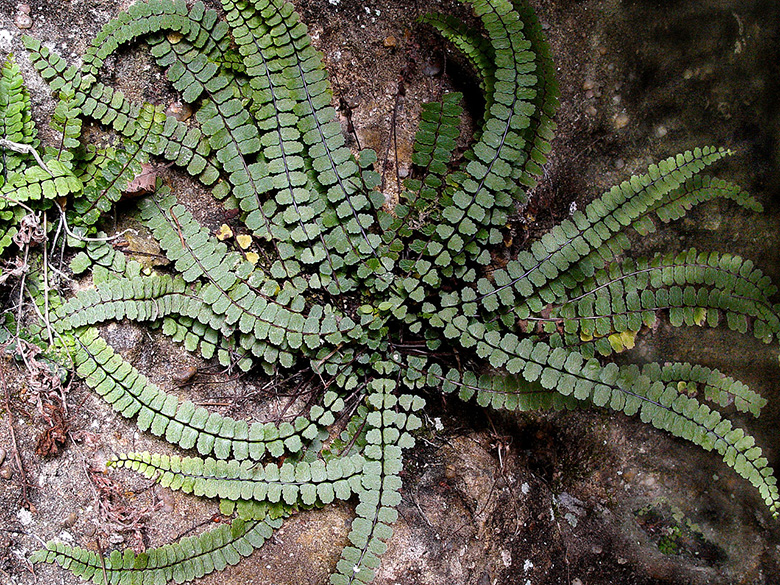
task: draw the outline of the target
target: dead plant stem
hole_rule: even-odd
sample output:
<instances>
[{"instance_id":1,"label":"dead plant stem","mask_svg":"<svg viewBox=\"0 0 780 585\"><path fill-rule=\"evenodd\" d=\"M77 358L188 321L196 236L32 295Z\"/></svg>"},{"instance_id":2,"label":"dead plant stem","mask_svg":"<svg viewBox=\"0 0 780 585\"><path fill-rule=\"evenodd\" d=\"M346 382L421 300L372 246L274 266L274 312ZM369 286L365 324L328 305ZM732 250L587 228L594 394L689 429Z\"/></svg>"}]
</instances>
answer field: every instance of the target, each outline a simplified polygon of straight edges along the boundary
<instances>
[{"instance_id":1,"label":"dead plant stem","mask_svg":"<svg viewBox=\"0 0 780 585\"><path fill-rule=\"evenodd\" d=\"M0 345L0 377L4 392L4 404L7 416L9 430L12 442L15 460L21 476L22 498L26 508L31 511L34 508L29 500L27 488L28 484L27 477L19 449L14 427L14 421L12 412L10 406L10 395L5 376L5 357L4 353L7 345Z\"/></svg>"},{"instance_id":2,"label":"dead plant stem","mask_svg":"<svg viewBox=\"0 0 780 585\"><path fill-rule=\"evenodd\" d=\"M43 275L44 297L44 309L43 320L46 325L50 348L54 345L54 340L52 334L52 330L49 315L49 289L48 262L48 247L44 240L43 247ZM43 226L44 236L47 232L47 215L43 213Z\"/></svg>"},{"instance_id":3,"label":"dead plant stem","mask_svg":"<svg viewBox=\"0 0 780 585\"><path fill-rule=\"evenodd\" d=\"M19 338L19 330L22 320L24 296L26 275L26 271L22 273L20 281L19 301L19 305L17 309L16 332L16 337ZM29 250L29 244L25 244L23 265L28 266Z\"/></svg>"}]
</instances>

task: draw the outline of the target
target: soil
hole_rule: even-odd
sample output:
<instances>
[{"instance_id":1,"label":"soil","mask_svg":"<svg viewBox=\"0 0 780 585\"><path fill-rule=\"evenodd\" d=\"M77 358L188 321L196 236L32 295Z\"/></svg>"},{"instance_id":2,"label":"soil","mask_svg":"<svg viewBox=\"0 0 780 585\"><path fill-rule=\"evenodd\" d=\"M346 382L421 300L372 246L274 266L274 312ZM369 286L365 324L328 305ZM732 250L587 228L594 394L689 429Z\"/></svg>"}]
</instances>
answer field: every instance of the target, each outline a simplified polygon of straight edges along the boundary
<instances>
[{"instance_id":1,"label":"soil","mask_svg":"<svg viewBox=\"0 0 780 585\"><path fill-rule=\"evenodd\" d=\"M751 486L713 455L627 417L602 410L507 414L431 394L423 433L406 463L400 516L375 583L500 585L767 584L780 582L780 530ZM616 183L661 158L700 145L727 145L736 153L717 168L717 176L739 182L764 204L766 211L758 216L726 202L713 202L633 246L633 254L687 249L731 251L753 259L780 283L780 110L777 103L780 7L768 0L680 2L640 0L533 0L553 49L561 95L557 134L545 175L512 227L518 247ZM79 383L70 384L63 402L47 394L39 411L33 382L21 363L3 361L9 402L0 424L0 558L0 581L14 585L78 583L78 579L54 566L29 566L28 555L45 541L57 539L93 548L156 546L221 519L214 504L163 489L124 471L105 472L105 461L115 452L144 450L172 452L165 443L137 431ZM421 104L451 90L465 91L470 120L479 119L481 103L469 66L415 18L433 9L474 21L467 7L448 0L298 0L296 4L329 70L345 129L350 116L356 131L352 144L377 150L388 194L407 169ZM751 430L776 470L780 465L780 371L777 348L723 329L676 330L664 325L640 338L634 352L620 358L637 362L687 360L718 368L742 380L770 401L760 420L732 415ZM266 420L296 407L282 390L266 390L261 379L238 379L198 360L156 332L119 322L102 331L111 344L156 382L226 413ZM350 504L297 514L264 547L237 566L201 580L209 584L325 584L344 546L352 517ZM32 27L21 31L15 22L21 2L0 0L0 59L13 52L30 88L42 141L54 105L48 89L32 69L20 40L23 32L43 40L72 63L109 18L131 3L126 0L30 0ZM177 99L143 48L133 46L105 65L105 80L136 98L168 105ZM201 220L217 228L223 213L192 184L171 173L169 179ZM197 374L177 387L173 380L193 371Z\"/></svg>"}]
</instances>

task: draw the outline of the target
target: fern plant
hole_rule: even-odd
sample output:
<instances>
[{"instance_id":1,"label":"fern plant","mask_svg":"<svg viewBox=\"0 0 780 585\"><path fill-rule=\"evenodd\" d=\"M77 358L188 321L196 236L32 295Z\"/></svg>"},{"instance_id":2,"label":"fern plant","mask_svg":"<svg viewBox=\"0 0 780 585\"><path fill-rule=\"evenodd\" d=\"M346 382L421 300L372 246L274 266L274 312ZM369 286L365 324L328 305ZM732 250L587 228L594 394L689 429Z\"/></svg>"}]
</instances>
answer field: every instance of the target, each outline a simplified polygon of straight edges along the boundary
<instances>
[{"instance_id":1,"label":"fern plant","mask_svg":"<svg viewBox=\"0 0 780 585\"><path fill-rule=\"evenodd\" d=\"M342 134L322 61L292 5L286 0L222 0L223 13L181 0L152 0L135 4L111 21L87 48L80 66L70 65L31 36L24 39L33 62L60 101L54 118L63 142L45 149L41 164L9 153L1 219L14 222L14 206L68 196L61 220L78 250L70 266L75 274L92 274L93 285L66 299L48 295L46 320L56 333L52 343L80 379L138 427L190 452L184 457L135 452L118 455L110 464L135 470L169 488L219 500L221 512L235 516L234 523L139 554L116 551L107 556L54 541L33 555L32 562L54 562L95 584L184 582L236 563L260 546L292 511L344 500L358 502L348 541L330 581L335 584L372 582L398 514L404 451L412 447L425 392L455 393L463 400L510 411L595 405L627 414L717 453L756 488L774 515L780 510L776 478L753 438L720 413L726 403L758 416L766 401L737 380L694 364L616 365L608 356L632 346L637 334L664 312L674 325L726 326L769 342L780 332L774 285L753 263L733 255L690 252L637 259L626 255L631 230L644 234L706 200L723 196L753 210L761 206L737 186L700 174L729 151L708 146L677 154L614 187L500 267L491 255L510 217L540 176L554 131L558 93L549 48L531 8L508 0L469 0L484 27L480 33L440 14L423 19L460 49L478 74L486 105L479 130L464 155L456 155L462 96L453 92L424 107L414 146L415 173L405 181L397 205L389 206L379 190L373 151L351 152ZM147 322L194 352L228 367L276 374L310 371L323 383L316 400L293 421L274 424L232 419L166 392L114 351L100 335L99 324L122 319ZM136 213L171 262L171 271L146 270L104 241L96 226L151 155L182 168L238 214L249 235L232 248L201 224L166 186L139 201ZM120 46L143 38L183 100L198 106L194 123L181 122L154 105L136 103L99 80L102 64ZM4 71L0 108L7 139L37 148L18 71L9 64ZM99 150L78 142L83 118L99 123L122 137L112 149ZM39 305L43 288L31 277L27 285Z\"/></svg>"}]
</instances>

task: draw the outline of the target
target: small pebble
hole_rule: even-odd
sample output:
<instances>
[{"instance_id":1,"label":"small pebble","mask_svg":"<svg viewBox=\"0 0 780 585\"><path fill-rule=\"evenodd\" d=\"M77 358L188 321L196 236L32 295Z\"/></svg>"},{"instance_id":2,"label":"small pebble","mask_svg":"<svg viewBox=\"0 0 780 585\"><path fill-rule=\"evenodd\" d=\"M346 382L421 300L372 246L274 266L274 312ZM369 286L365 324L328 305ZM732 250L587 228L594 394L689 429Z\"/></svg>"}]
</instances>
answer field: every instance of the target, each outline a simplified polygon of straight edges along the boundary
<instances>
[{"instance_id":1,"label":"small pebble","mask_svg":"<svg viewBox=\"0 0 780 585\"><path fill-rule=\"evenodd\" d=\"M75 524L78 519L78 513L74 511L69 513L67 517L60 523L63 528L69 528L75 525Z\"/></svg>"},{"instance_id":2,"label":"small pebble","mask_svg":"<svg viewBox=\"0 0 780 585\"><path fill-rule=\"evenodd\" d=\"M627 126L629 122L629 116L625 113L620 113L614 117L613 122L615 129L621 129Z\"/></svg>"},{"instance_id":3,"label":"small pebble","mask_svg":"<svg viewBox=\"0 0 780 585\"><path fill-rule=\"evenodd\" d=\"M25 508L20 508L16 514L19 521L23 526L28 526L33 523L34 519L31 511Z\"/></svg>"},{"instance_id":4,"label":"small pebble","mask_svg":"<svg viewBox=\"0 0 780 585\"><path fill-rule=\"evenodd\" d=\"M399 178L403 179L408 177L409 175L409 169L408 165L403 164L399 166L398 173Z\"/></svg>"},{"instance_id":5,"label":"small pebble","mask_svg":"<svg viewBox=\"0 0 780 585\"><path fill-rule=\"evenodd\" d=\"M595 116L597 114L597 110L593 105L589 105L586 109L586 113L591 116Z\"/></svg>"},{"instance_id":6,"label":"small pebble","mask_svg":"<svg viewBox=\"0 0 780 585\"><path fill-rule=\"evenodd\" d=\"M441 73L442 69L440 62L427 62L422 68L422 73L427 76L433 77Z\"/></svg>"},{"instance_id":7,"label":"small pebble","mask_svg":"<svg viewBox=\"0 0 780 585\"><path fill-rule=\"evenodd\" d=\"M583 86L582 85L583 90L590 90L594 89L596 83L592 80L588 79L584 81Z\"/></svg>"},{"instance_id":8,"label":"small pebble","mask_svg":"<svg viewBox=\"0 0 780 585\"><path fill-rule=\"evenodd\" d=\"M175 504L172 498L162 498L162 511L166 513L169 513L173 512L175 508Z\"/></svg>"},{"instance_id":9,"label":"small pebble","mask_svg":"<svg viewBox=\"0 0 780 585\"><path fill-rule=\"evenodd\" d=\"M396 47L397 43L397 42L394 36L389 36L384 39L383 43L386 48L392 48Z\"/></svg>"},{"instance_id":10,"label":"small pebble","mask_svg":"<svg viewBox=\"0 0 780 585\"><path fill-rule=\"evenodd\" d=\"M656 127L655 132L655 136L659 138L661 138L667 135L668 131L666 127L662 125L660 125Z\"/></svg>"},{"instance_id":11,"label":"small pebble","mask_svg":"<svg viewBox=\"0 0 780 585\"><path fill-rule=\"evenodd\" d=\"M594 92L591 90L589 90L585 92L585 98L588 99L592 99L594 96Z\"/></svg>"},{"instance_id":12,"label":"small pebble","mask_svg":"<svg viewBox=\"0 0 780 585\"><path fill-rule=\"evenodd\" d=\"M578 578L575 578L571 581L571 585L584 585L582 580Z\"/></svg>"},{"instance_id":13,"label":"small pebble","mask_svg":"<svg viewBox=\"0 0 780 585\"><path fill-rule=\"evenodd\" d=\"M169 105L165 112L167 114L172 116L176 119L180 121L184 121L191 117L192 113L192 109L188 104L177 101Z\"/></svg>"},{"instance_id":14,"label":"small pebble","mask_svg":"<svg viewBox=\"0 0 780 585\"><path fill-rule=\"evenodd\" d=\"M5 460L6 456L7 456L7 452L4 448L0 448L0 466L2 465Z\"/></svg>"},{"instance_id":15,"label":"small pebble","mask_svg":"<svg viewBox=\"0 0 780 585\"><path fill-rule=\"evenodd\" d=\"M121 534L115 533L114 533L110 535L109 540L112 544L121 544L124 542L124 538Z\"/></svg>"},{"instance_id":16,"label":"small pebble","mask_svg":"<svg viewBox=\"0 0 780 585\"><path fill-rule=\"evenodd\" d=\"M30 29L33 23L31 17L26 13L20 11L17 14L14 21L15 25L20 29Z\"/></svg>"},{"instance_id":17,"label":"small pebble","mask_svg":"<svg viewBox=\"0 0 780 585\"><path fill-rule=\"evenodd\" d=\"M9 466L6 466L1 469L0 470L0 478L7 480L11 479L12 475L12 472Z\"/></svg>"},{"instance_id":18,"label":"small pebble","mask_svg":"<svg viewBox=\"0 0 780 585\"><path fill-rule=\"evenodd\" d=\"M19 13L30 14L31 12L31 8L29 4L23 3L17 5L17 9Z\"/></svg>"},{"instance_id":19,"label":"small pebble","mask_svg":"<svg viewBox=\"0 0 780 585\"><path fill-rule=\"evenodd\" d=\"M624 565L628 563L628 561L627 559L623 557L619 557L616 562L620 565Z\"/></svg>"},{"instance_id":20,"label":"small pebble","mask_svg":"<svg viewBox=\"0 0 780 585\"><path fill-rule=\"evenodd\" d=\"M617 105L621 103L622 99L623 98L619 95L614 95L612 98L612 100L613 104Z\"/></svg>"},{"instance_id":21,"label":"small pebble","mask_svg":"<svg viewBox=\"0 0 780 585\"><path fill-rule=\"evenodd\" d=\"M604 46L600 46L598 49L598 53L602 56L606 55L608 53L608 49Z\"/></svg>"},{"instance_id":22,"label":"small pebble","mask_svg":"<svg viewBox=\"0 0 780 585\"><path fill-rule=\"evenodd\" d=\"M192 378L198 373L198 368L195 366L189 365L191 366L186 366L177 371L174 371L171 376L173 381L178 384L184 384L192 380Z\"/></svg>"},{"instance_id":23,"label":"small pebble","mask_svg":"<svg viewBox=\"0 0 780 585\"><path fill-rule=\"evenodd\" d=\"M602 546L598 545L593 545L591 551L595 554L600 554L604 551L603 550Z\"/></svg>"}]
</instances>

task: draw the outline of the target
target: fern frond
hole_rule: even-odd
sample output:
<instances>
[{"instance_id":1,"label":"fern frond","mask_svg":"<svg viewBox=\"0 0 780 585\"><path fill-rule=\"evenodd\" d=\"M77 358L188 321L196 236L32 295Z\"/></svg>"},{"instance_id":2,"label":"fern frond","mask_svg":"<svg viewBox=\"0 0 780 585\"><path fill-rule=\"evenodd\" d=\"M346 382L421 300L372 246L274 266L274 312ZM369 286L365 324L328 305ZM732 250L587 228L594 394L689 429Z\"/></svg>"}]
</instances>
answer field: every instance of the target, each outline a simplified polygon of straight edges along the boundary
<instances>
[{"instance_id":1,"label":"fern frond","mask_svg":"<svg viewBox=\"0 0 780 585\"><path fill-rule=\"evenodd\" d=\"M84 77L94 79L98 77L100 69L108 56L112 54L122 45L143 36L165 30L186 34L188 38L197 40L201 32L201 19L206 28L214 25L217 19L213 10L206 11L201 1L194 2L191 14L183 0L169 0L165 2L137 2L106 24L87 48L82 58L83 64L81 69ZM86 84L82 89L89 89Z\"/></svg>"},{"instance_id":2,"label":"fern frond","mask_svg":"<svg viewBox=\"0 0 780 585\"><path fill-rule=\"evenodd\" d=\"M713 253L698 254L695 249L678 254L657 255L652 259L627 260L621 263L613 263L587 280L568 298L558 299L550 289L543 289L540 294L526 301L515 310L516 317L528 323L543 323L547 332L553 332L561 324L568 346L597 337L596 348L605 356L614 349L619 350L620 340L612 336L627 331L636 333L644 325L652 326L659 310L668 311L672 325L701 325L717 326L724 313L728 327L746 334L750 326L757 338L769 342L780 334L780 306L774 305L769 300L777 290L770 280L750 262L735 256ZM550 314L544 317L538 315L549 306ZM546 303L560 303L560 307L550 306Z\"/></svg>"},{"instance_id":3,"label":"fern frond","mask_svg":"<svg viewBox=\"0 0 780 585\"><path fill-rule=\"evenodd\" d=\"M551 150L551 143L556 127L553 118L558 108L560 92L555 76L555 66L552 59L550 47L546 40L536 13L526 0L517 0L512 2L525 26L524 30L526 37L530 42L536 66L535 73L537 78L536 93L532 101L535 107L530 124L524 134L525 145L523 149L526 155L524 162L513 170L513 175L518 185L513 195L516 200L525 202L526 196L521 186L532 189L537 183L537 178L543 175L542 167L547 162L547 155Z\"/></svg>"},{"instance_id":4,"label":"fern frond","mask_svg":"<svg viewBox=\"0 0 780 585\"><path fill-rule=\"evenodd\" d=\"M490 110L495 80L495 51L489 40L469 27L464 23L453 16L434 13L428 13L419 18L419 22L427 24L435 29L447 40L454 45L459 52L464 55L477 74L481 88L486 100L486 111Z\"/></svg>"},{"instance_id":5,"label":"fern frond","mask_svg":"<svg viewBox=\"0 0 780 585\"><path fill-rule=\"evenodd\" d=\"M332 503L334 499L347 500L354 494L362 491L363 469L366 460L360 455L347 456L325 462L321 460L292 462L286 461L280 466L274 461L264 466L247 460L240 463L234 459L229 461L191 457L185 458L145 453L127 453L110 461L109 465L129 468L151 479L156 478L163 487L209 498L277 503L283 502L290 507L300 502L306 506Z\"/></svg>"},{"instance_id":6,"label":"fern frond","mask_svg":"<svg viewBox=\"0 0 780 585\"><path fill-rule=\"evenodd\" d=\"M513 334L503 335L496 331L487 331L475 321L463 328L475 344L478 355L490 359L491 365L504 368L511 374L521 374L529 382L538 382L545 388L554 389L567 396L571 395L578 400L588 400L599 406L606 406L629 415L639 414L642 421L699 445L706 450L716 450L727 464L756 487L772 513L780 511L780 496L772 470L753 439L709 407L678 391L677 384L666 384L645 374L636 366L619 367L611 363L603 366L595 358L587 359L577 352L561 348L552 348L545 343L527 338L521 340Z\"/></svg>"},{"instance_id":7,"label":"fern frond","mask_svg":"<svg viewBox=\"0 0 780 585\"><path fill-rule=\"evenodd\" d=\"M82 183L73 173L69 165L57 160L50 160L46 162L47 169L35 164L19 172L13 172L9 174L7 182L0 189L0 211L15 203L23 203L36 201L51 200L74 193L80 193L82 189Z\"/></svg>"},{"instance_id":8,"label":"fern frond","mask_svg":"<svg viewBox=\"0 0 780 585\"><path fill-rule=\"evenodd\" d=\"M182 344L187 351L200 353L203 358L209 360L216 356L220 365L227 367L230 371L235 365L242 371L249 371L255 364L250 351L242 347L235 336L225 336L219 331L195 319L178 315L163 317L161 331L175 342Z\"/></svg>"},{"instance_id":9,"label":"fern frond","mask_svg":"<svg viewBox=\"0 0 780 585\"><path fill-rule=\"evenodd\" d=\"M716 369L712 369L696 364L674 362L661 365L652 363L643 367L643 374L653 379L659 379L666 383L676 383L678 390L681 394L688 394L694 397L703 395L704 399L723 407L733 404L737 411L751 413L756 417L760 417L761 409L767 404L767 400L752 390L746 385L738 380L726 376Z\"/></svg>"},{"instance_id":10,"label":"fern frond","mask_svg":"<svg viewBox=\"0 0 780 585\"><path fill-rule=\"evenodd\" d=\"M99 335L95 329L88 328L77 332L74 360L77 374L118 412L127 418L136 417L136 425L143 431L147 431L185 449L196 447L201 455L213 454L218 459L232 458L238 460L262 458L267 452L276 457L300 451L303 441L316 437L320 427L332 424L335 413L343 408L343 401L332 393L325 396L323 406L313 407L309 418L299 417L292 423L284 423L280 425L255 423L250 424L211 412L188 401L180 401L175 395L167 394L119 356Z\"/></svg>"},{"instance_id":11,"label":"fern frond","mask_svg":"<svg viewBox=\"0 0 780 585\"><path fill-rule=\"evenodd\" d=\"M24 85L22 76L18 66L12 56L9 56L0 68L0 138L19 144L24 144L37 148L36 129L32 120L29 93ZM0 187L6 174L19 168L30 156L21 153L9 152L3 149L0 161L1 172Z\"/></svg>"},{"instance_id":12,"label":"fern frond","mask_svg":"<svg viewBox=\"0 0 780 585\"><path fill-rule=\"evenodd\" d=\"M642 236L656 230L650 216L651 211L661 222L665 223L682 218L694 206L716 198L728 199L749 210L758 212L762 211L762 206L754 197L741 189L738 185L706 175L696 175L687 181L677 189L660 199L648 209L648 214L643 216L632 225Z\"/></svg>"},{"instance_id":13,"label":"fern frond","mask_svg":"<svg viewBox=\"0 0 780 585\"><path fill-rule=\"evenodd\" d=\"M184 281L180 277L173 278L165 276L138 277L131 279L116 279L100 284L94 289L83 290L66 302L56 313L59 319L67 320L67 327L73 329L110 320L121 320L126 317L131 320L144 321L155 321L173 312L178 312L179 307L186 298Z\"/></svg>"},{"instance_id":14,"label":"fern frond","mask_svg":"<svg viewBox=\"0 0 780 585\"><path fill-rule=\"evenodd\" d=\"M397 256L396 249L400 249L405 245L398 238L407 238L413 234L412 225L424 223L425 215L435 209L440 194L444 188L445 177L460 133L459 123L462 110L460 103L463 95L456 92L443 95L441 102L432 102L423 104L420 125L415 137L412 161L418 169L413 179L406 179L398 204L391 211L380 209L378 213L379 224L383 231L383 239L388 247L386 254ZM409 247L424 249L425 241L419 238ZM401 260L401 268L408 272L409 261ZM434 287L436 282L426 282Z\"/></svg>"},{"instance_id":15,"label":"fern frond","mask_svg":"<svg viewBox=\"0 0 780 585\"><path fill-rule=\"evenodd\" d=\"M385 379L375 379L370 383L371 391L367 399L371 409L365 417L369 429L365 435L363 478L355 517L348 537L351 545L344 548L341 557L336 566L337 572L330 576L331 585L348 585L356 582L369 583L373 580L380 556L387 550L386 542L393 535L391 525L397 520L396 508L401 500L399 491L402 483L399 473L402 469L402 450L414 446L414 440L409 432L418 429L421 423L413 411L423 405L409 396L396 397L393 393L395 382Z\"/></svg>"},{"instance_id":16,"label":"fern frond","mask_svg":"<svg viewBox=\"0 0 780 585\"><path fill-rule=\"evenodd\" d=\"M460 132L459 124L462 111L460 104L462 93L453 92L444 95L441 102L434 102L423 104L420 124L415 137L412 161L420 171L415 181L406 181L406 190L402 195L408 206L419 207L433 203L437 193L436 189L442 185L454 152Z\"/></svg>"},{"instance_id":17,"label":"fern frond","mask_svg":"<svg viewBox=\"0 0 780 585\"><path fill-rule=\"evenodd\" d=\"M483 124L481 136L469 152L472 159L459 174L452 176L454 186L450 196L442 200L442 224L436 228L437 239L447 246L436 255L435 262L446 267L452 258L459 264L466 262L464 252L485 265L489 262L489 254L473 244L475 240L481 243L496 242L501 238L496 226L505 225L513 203L511 195L513 191L512 166L523 161L522 149L526 145L522 133L528 127L535 108L532 101L536 94L534 87L536 81L534 55L529 49L532 45L523 35L523 24L508 0L474 0L474 11L483 21L488 37L495 51L496 71L490 111Z\"/></svg>"},{"instance_id":18,"label":"fern frond","mask_svg":"<svg viewBox=\"0 0 780 585\"><path fill-rule=\"evenodd\" d=\"M195 579L235 564L261 546L270 538L274 530L281 526L281 519L267 519L261 520L235 520L229 525L221 525L197 536L187 537L176 543L166 545L137 554L130 549L121 552L116 550L103 559L94 551L57 542L48 542L46 548L34 552L30 559L32 563L55 563L87 581L91 580L96 585L104 585L104 574L109 583L165 583L172 581L179 583Z\"/></svg>"},{"instance_id":19,"label":"fern frond","mask_svg":"<svg viewBox=\"0 0 780 585\"><path fill-rule=\"evenodd\" d=\"M576 407L577 401L552 389L545 388L538 383L530 383L521 376L502 374L486 374L478 375L471 371L460 371L452 367L445 372L434 364L426 372L429 386L440 387L443 393L457 393L459 398L465 401L475 398L476 402L481 406L513 411L554 410L570 409Z\"/></svg>"},{"instance_id":20,"label":"fern frond","mask_svg":"<svg viewBox=\"0 0 780 585\"><path fill-rule=\"evenodd\" d=\"M61 138L58 145L52 150L53 156L58 160L65 162L69 162L73 160L77 150L81 147L80 139L82 127L82 122L80 118L81 111L73 105L73 99L72 95L64 94L60 94L52 119L51 127L61 133Z\"/></svg>"},{"instance_id":21,"label":"fern frond","mask_svg":"<svg viewBox=\"0 0 780 585\"><path fill-rule=\"evenodd\" d=\"M705 148L687 152L650 166L646 175L635 176L615 187L588 205L584 212L576 211L570 220L565 220L531 246L530 252L522 252L503 269L494 271L492 281L484 277L477 282L479 300L489 312L495 310L501 305L516 305L518 298L530 297L534 292L566 270L590 276L598 266L592 256L604 243L610 244L614 235L630 224L651 205L708 165L728 154L725 149Z\"/></svg>"}]
</instances>

